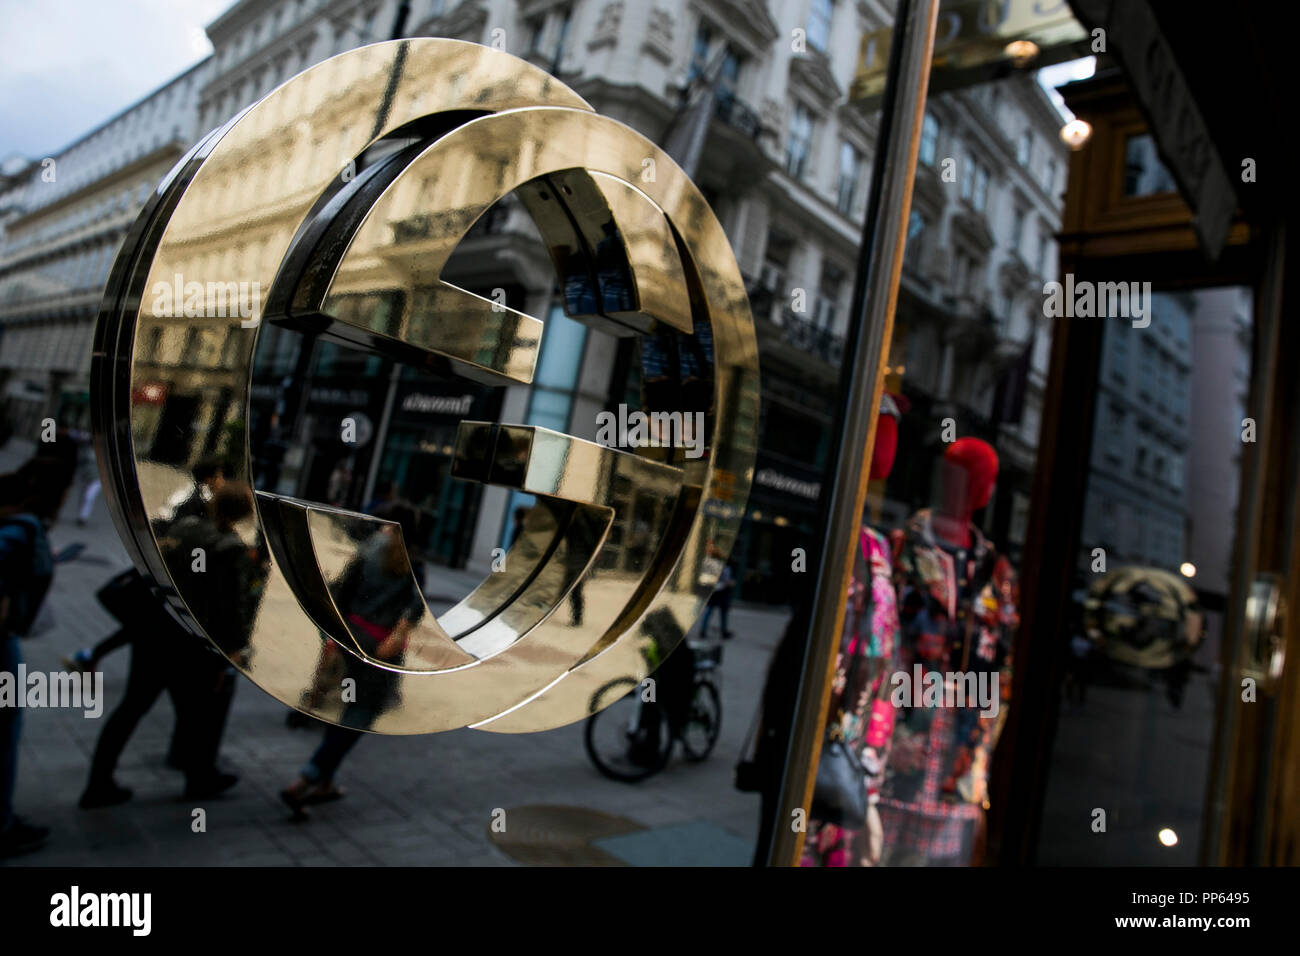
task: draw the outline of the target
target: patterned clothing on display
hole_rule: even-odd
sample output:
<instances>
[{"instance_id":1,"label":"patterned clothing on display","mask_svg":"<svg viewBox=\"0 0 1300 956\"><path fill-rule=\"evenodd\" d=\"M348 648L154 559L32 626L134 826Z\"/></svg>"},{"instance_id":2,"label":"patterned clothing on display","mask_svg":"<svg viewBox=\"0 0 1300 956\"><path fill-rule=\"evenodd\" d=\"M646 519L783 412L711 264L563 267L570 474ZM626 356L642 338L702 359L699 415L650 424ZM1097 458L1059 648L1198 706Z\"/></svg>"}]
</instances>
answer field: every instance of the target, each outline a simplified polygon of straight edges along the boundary
<instances>
[{"instance_id":1,"label":"patterned clothing on display","mask_svg":"<svg viewBox=\"0 0 1300 956\"><path fill-rule=\"evenodd\" d=\"M898 678L888 692L897 712L880 804L886 862L919 865L963 864L972 862L987 799L989 759L1003 720L1010 687L1010 651L1018 622L1018 586L1015 571L973 525L969 547L957 547L934 536L931 511L923 509L892 535L899 621ZM979 700L983 693L995 713L982 715ZM934 705L940 693L944 707Z\"/></svg>"},{"instance_id":2,"label":"patterned clothing on display","mask_svg":"<svg viewBox=\"0 0 1300 956\"><path fill-rule=\"evenodd\" d=\"M880 855L879 818L876 807L893 721L893 709L882 695L887 689L887 679L896 662L898 622L888 540L878 532L864 526L860 534L860 546L849 591L841 642L831 694L832 712L829 719L835 720L841 706L840 731L868 771L869 817L860 828L848 828L809 819L801 866L838 866L873 865ZM852 686L847 688L849 664L854 654L860 655Z\"/></svg>"}]
</instances>

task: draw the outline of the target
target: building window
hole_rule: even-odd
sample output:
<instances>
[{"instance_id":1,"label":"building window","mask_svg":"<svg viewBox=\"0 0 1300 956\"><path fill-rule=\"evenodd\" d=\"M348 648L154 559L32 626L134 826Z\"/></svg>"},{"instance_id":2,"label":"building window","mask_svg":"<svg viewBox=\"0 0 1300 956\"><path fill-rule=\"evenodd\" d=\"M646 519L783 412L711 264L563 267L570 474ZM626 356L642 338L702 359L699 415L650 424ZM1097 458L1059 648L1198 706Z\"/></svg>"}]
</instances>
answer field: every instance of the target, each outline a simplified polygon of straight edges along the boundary
<instances>
[{"instance_id":1,"label":"building window","mask_svg":"<svg viewBox=\"0 0 1300 956\"><path fill-rule=\"evenodd\" d=\"M828 264L823 267L817 304L815 310L815 324L823 329L834 330L845 276L844 271L833 265Z\"/></svg>"},{"instance_id":2,"label":"building window","mask_svg":"<svg viewBox=\"0 0 1300 956\"><path fill-rule=\"evenodd\" d=\"M717 92L720 98L729 99L734 95L739 83L739 76L743 61L742 56L729 46L725 50L718 77Z\"/></svg>"},{"instance_id":3,"label":"building window","mask_svg":"<svg viewBox=\"0 0 1300 956\"><path fill-rule=\"evenodd\" d=\"M820 52L825 52L828 44L833 10L833 0L812 0L807 27L807 38L809 45Z\"/></svg>"},{"instance_id":4,"label":"building window","mask_svg":"<svg viewBox=\"0 0 1300 956\"><path fill-rule=\"evenodd\" d=\"M989 177L989 172L981 165L977 165L975 170L973 191L971 202L975 209L982 211L986 206Z\"/></svg>"},{"instance_id":5,"label":"building window","mask_svg":"<svg viewBox=\"0 0 1300 956\"><path fill-rule=\"evenodd\" d=\"M1017 160L1020 165L1025 166L1029 166L1032 156L1032 132L1029 130L1025 130L1020 137L1017 147Z\"/></svg>"},{"instance_id":6,"label":"building window","mask_svg":"<svg viewBox=\"0 0 1300 956\"><path fill-rule=\"evenodd\" d=\"M1128 137L1125 150L1125 173L1124 196L1143 196L1174 192L1176 188L1172 176L1159 158L1153 137L1149 133Z\"/></svg>"},{"instance_id":7,"label":"building window","mask_svg":"<svg viewBox=\"0 0 1300 956\"><path fill-rule=\"evenodd\" d=\"M1106 448L1107 456L1117 463L1123 460L1124 411L1118 406L1111 405Z\"/></svg>"},{"instance_id":8,"label":"building window","mask_svg":"<svg viewBox=\"0 0 1300 956\"><path fill-rule=\"evenodd\" d=\"M863 171L863 157L852 145L841 141L839 179L837 194L837 207L840 213L846 216L852 216L857 203Z\"/></svg>"},{"instance_id":9,"label":"building window","mask_svg":"<svg viewBox=\"0 0 1300 956\"><path fill-rule=\"evenodd\" d=\"M973 185L975 169L977 165L973 157L967 156L963 164L960 188L960 195L963 200L970 201L973 195Z\"/></svg>"},{"instance_id":10,"label":"building window","mask_svg":"<svg viewBox=\"0 0 1300 956\"><path fill-rule=\"evenodd\" d=\"M1044 179L1044 187L1049 193L1054 190L1057 177L1057 161L1054 159L1049 159L1047 163Z\"/></svg>"},{"instance_id":11,"label":"building window","mask_svg":"<svg viewBox=\"0 0 1300 956\"><path fill-rule=\"evenodd\" d=\"M704 75L707 68L709 55L713 40L712 28L706 23L702 21L697 28L688 76L688 84Z\"/></svg>"},{"instance_id":12,"label":"building window","mask_svg":"<svg viewBox=\"0 0 1300 956\"><path fill-rule=\"evenodd\" d=\"M925 218L918 210L912 209L909 216L904 255L904 266L919 270L924 234L928 224Z\"/></svg>"},{"instance_id":13,"label":"building window","mask_svg":"<svg viewBox=\"0 0 1300 956\"><path fill-rule=\"evenodd\" d=\"M1012 250L1018 254L1022 244L1026 214L1026 210L1018 206L1013 209L1012 227L1010 240Z\"/></svg>"},{"instance_id":14,"label":"building window","mask_svg":"<svg viewBox=\"0 0 1300 956\"><path fill-rule=\"evenodd\" d=\"M797 179L802 179L807 170L811 149L814 123L810 111L800 103L795 103L792 111L785 153L785 167L788 174Z\"/></svg>"},{"instance_id":15,"label":"building window","mask_svg":"<svg viewBox=\"0 0 1300 956\"><path fill-rule=\"evenodd\" d=\"M927 225L925 217L918 211L914 209L910 212L907 234L907 242L909 246L923 234Z\"/></svg>"},{"instance_id":16,"label":"building window","mask_svg":"<svg viewBox=\"0 0 1300 956\"><path fill-rule=\"evenodd\" d=\"M954 257L954 285L953 290L956 295L961 295L965 293L970 281L971 261L967 255L959 252Z\"/></svg>"},{"instance_id":17,"label":"building window","mask_svg":"<svg viewBox=\"0 0 1300 956\"><path fill-rule=\"evenodd\" d=\"M1122 383L1126 380L1129 357L1128 340L1118 325L1111 325L1107 334L1113 343L1111 347L1111 374L1112 378Z\"/></svg>"},{"instance_id":18,"label":"building window","mask_svg":"<svg viewBox=\"0 0 1300 956\"><path fill-rule=\"evenodd\" d=\"M360 41L363 45L371 42L373 38L374 23L376 15L375 10L370 10L364 16L362 26L360 30Z\"/></svg>"},{"instance_id":19,"label":"building window","mask_svg":"<svg viewBox=\"0 0 1300 956\"><path fill-rule=\"evenodd\" d=\"M186 333L179 364L191 366L197 365L199 360L200 338L198 330L194 328L189 328Z\"/></svg>"},{"instance_id":20,"label":"building window","mask_svg":"<svg viewBox=\"0 0 1300 956\"><path fill-rule=\"evenodd\" d=\"M1149 339L1143 339L1141 353L1141 379L1145 387L1149 386L1157 374L1158 357L1156 353L1155 348ZM1149 395L1149 388L1144 389Z\"/></svg>"},{"instance_id":21,"label":"building window","mask_svg":"<svg viewBox=\"0 0 1300 956\"><path fill-rule=\"evenodd\" d=\"M919 158L922 163L928 166L932 166L936 163L937 149L937 142L939 134L939 123L931 114L926 113L923 122L919 151Z\"/></svg>"},{"instance_id":22,"label":"building window","mask_svg":"<svg viewBox=\"0 0 1300 956\"><path fill-rule=\"evenodd\" d=\"M570 26L572 9L566 6L559 11L559 25L551 59L557 67L565 51L565 46Z\"/></svg>"},{"instance_id":23,"label":"building window","mask_svg":"<svg viewBox=\"0 0 1300 956\"><path fill-rule=\"evenodd\" d=\"M528 50L530 55L541 53L545 34L546 17L543 15L534 17L527 21L526 25L529 31L529 41Z\"/></svg>"},{"instance_id":24,"label":"building window","mask_svg":"<svg viewBox=\"0 0 1300 956\"><path fill-rule=\"evenodd\" d=\"M565 5L534 17L525 22L530 34L528 50L530 56L536 56L548 61L552 72L558 68L564 53L571 17L571 7Z\"/></svg>"}]
</instances>

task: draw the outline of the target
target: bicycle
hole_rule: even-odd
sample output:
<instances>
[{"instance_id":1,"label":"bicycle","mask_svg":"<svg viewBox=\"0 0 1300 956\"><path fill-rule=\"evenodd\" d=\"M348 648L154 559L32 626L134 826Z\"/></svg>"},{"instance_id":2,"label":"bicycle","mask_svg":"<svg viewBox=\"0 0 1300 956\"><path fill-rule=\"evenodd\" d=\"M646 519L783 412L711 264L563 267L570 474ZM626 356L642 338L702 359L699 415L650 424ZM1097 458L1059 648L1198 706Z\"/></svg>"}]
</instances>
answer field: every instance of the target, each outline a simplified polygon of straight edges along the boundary
<instances>
[{"instance_id":1,"label":"bicycle","mask_svg":"<svg viewBox=\"0 0 1300 956\"><path fill-rule=\"evenodd\" d=\"M687 762L698 763L708 758L720 736L721 700L715 677L721 663L721 645L686 641L678 653L689 653L690 679L689 696L678 696L669 684L675 673L669 666L675 655L671 655L657 673L654 700L646 700L650 686L629 676L611 680L594 693L591 704L593 712L584 726L584 742L589 757L602 775L623 782L639 782L662 770L668 763L676 743L680 741Z\"/></svg>"}]
</instances>

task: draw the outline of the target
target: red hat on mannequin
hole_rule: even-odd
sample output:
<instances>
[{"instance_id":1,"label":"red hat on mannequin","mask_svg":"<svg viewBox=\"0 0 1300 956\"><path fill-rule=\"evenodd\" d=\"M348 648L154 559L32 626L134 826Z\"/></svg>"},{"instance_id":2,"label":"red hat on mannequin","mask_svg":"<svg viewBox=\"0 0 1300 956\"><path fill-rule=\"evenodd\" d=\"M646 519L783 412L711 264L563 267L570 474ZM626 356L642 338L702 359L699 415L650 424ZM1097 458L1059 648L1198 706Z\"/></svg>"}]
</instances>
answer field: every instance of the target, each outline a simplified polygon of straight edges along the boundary
<instances>
[{"instance_id":1,"label":"red hat on mannequin","mask_svg":"<svg viewBox=\"0 0 1300 956\"><path fill-rule=\"evenodd\" d=\"M979 438L963 437L951 443L944 453L945 461L952 464L964 480L964 491L961 514L966 517L988 504L999 470L998 456L990 444Z\"/></svg>"},{"instance_id":2,"label":"red hat on mannequin","mask_svg":"<svg viewBox=\"0 0 1300 956\"><path fill-rule=\"evenodd\" d=\"M896 458L899 422L902 414L909 404L904 396L884 393L881 400L869 473L870 480L877 480L887 477L891 471Z\"/></svg>"}]
</instances>

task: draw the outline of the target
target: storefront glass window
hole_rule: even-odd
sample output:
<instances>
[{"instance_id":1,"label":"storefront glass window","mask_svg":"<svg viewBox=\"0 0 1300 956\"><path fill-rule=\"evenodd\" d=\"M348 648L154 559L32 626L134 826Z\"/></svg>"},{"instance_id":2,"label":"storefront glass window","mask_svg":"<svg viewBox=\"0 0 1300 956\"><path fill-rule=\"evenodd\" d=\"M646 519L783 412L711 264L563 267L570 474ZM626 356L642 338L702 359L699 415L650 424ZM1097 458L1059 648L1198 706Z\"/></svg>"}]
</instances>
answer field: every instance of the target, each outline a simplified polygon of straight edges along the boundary
<instances>
[{"instance_id":1,"label":"storefront glass window","mask_svg":"<svg viewBox=\"0 0 1300 956\"><path fill-rule=\"evenodd\" d=\"M1059 695L1055 737L1037 853L1038 862L1069 865L1195 865L1200 861L1212 747L1221 681L1221 654L1234 548L1242 430L1249 380L1241 370L1249 355L1251 303L1248 289L1226 288L1151 295L1149 323L1106 319L1102 349L1109 360L1137 339L1161 358L1160 406L1145 399L1135 384L1102 379L1072 617L1062 623L1060 639L1069 645L1068 663ZM1138 467L1128 475L1103 451L1133 441ZM1113 423L1119 415L1136 421L1138 429L1119 434ZM1192 406L1176 416L1172 407L1188 395ZM1107 516L1129 515L1128 534L1119 534L1125 524Z\"/></svg>"}]
</instances>

